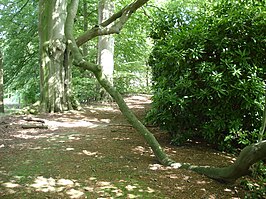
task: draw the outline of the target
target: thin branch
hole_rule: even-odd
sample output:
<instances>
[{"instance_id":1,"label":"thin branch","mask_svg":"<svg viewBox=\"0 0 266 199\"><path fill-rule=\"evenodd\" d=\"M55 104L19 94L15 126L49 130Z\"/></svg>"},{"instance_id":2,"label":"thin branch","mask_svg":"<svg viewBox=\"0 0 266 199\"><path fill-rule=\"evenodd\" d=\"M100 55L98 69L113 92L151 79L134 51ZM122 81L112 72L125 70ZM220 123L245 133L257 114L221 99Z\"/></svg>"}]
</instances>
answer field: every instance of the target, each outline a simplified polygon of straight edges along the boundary
<instances>
[{"instance_id":1,"label":"thin branch","mask_svg":"<svg viewBox=\"0 0 266 199\"><path fill-rule=\"evenodd\" d=\"M45 123L45 121L41 119L31 118L24 118L25 121L32 122L36 122Z\"/></svg>"},{"instance_id":2,"label":"thin branch","mask_svg":"<svg viewBox=\"0 0 266 199\"><path fill-rule=\"evenodd\" d=\"M30 0L27 0L25 4L24 2L24 5L20 8L18 12L14 13L16 14L14 15L13 16L11 19L12 22L14 18L19 14L20 14L21 11L26 7Z\"/></svg>"},{"instance_id":3,"label":"thin branch","mask_svg":"<svg viewBox=\"0 0 266 199\"><path fill-rule=\"evenodd\" d=\"M266 89L265 91L265 95L264 108L263 113L262 124L259 134L259 141L262 141L263 139L266 126Z\"/></svg>"},{"instance_id":4,"label":"thin branch","mask_svg":"<svg viewBox=\"0 0 266 199\"><path fill-rule=\"evenodd\" d=\"M24 129L30 129L34 128L43 129L48 129L48 126L46 125L36 125L32 124L30 125L22 125L21 127Z\"/></svg>"}]
</instances>

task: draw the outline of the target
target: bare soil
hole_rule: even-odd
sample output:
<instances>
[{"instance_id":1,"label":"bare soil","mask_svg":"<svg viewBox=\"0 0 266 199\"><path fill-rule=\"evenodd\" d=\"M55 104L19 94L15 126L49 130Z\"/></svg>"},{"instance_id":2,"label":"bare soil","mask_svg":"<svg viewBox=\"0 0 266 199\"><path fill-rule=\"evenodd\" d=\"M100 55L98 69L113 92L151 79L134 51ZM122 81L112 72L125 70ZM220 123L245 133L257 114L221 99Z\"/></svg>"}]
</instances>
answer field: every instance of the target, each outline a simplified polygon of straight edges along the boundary
<instances>
[{"instance_id":1,"label":"bare soil","mask_svg":"<svg viewBox=\"0 0 266 199\"><path fill-rule=\"evenodd\" d=\"M234 184L222 184L206 177L190 171L179 169L174 169L160 165L156 160L149 147L142 138L126 121L117 107L114 103L98 104L85 106L83 111L72 111L61 114L46 114L34 116L25 115L21 116L0 116L0 198L17 198L22 199L35 198L167 198L172 199L207 198L211 199L234 198L244 198L246 192L241 188L239 180ZM203 143L192 141L182 146L171 146L168 134L155 127L149 127L170 157L179 162L185 162L197 165L224 166L234 162L234 156L216 151ZM149 96L132 96L125 99L127 103L142 121L149 108L150 102ZM26 119L38 119L44 122L28 120ZM37 128L24 128L30 125ZM49 128L42 128L43 124Z\"/></svg>"}]
</instances>

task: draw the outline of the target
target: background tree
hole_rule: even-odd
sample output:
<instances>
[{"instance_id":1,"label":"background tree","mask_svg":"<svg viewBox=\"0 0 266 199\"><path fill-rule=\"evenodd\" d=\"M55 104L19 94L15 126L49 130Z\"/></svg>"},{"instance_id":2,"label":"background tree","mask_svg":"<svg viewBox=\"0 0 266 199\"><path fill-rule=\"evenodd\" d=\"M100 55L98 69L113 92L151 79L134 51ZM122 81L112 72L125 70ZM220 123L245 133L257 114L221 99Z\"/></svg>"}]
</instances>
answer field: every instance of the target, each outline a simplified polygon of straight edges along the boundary
<instances>
[{"instance_id":1,"label":"background tree","mask_svg":"<svg viewBox=\"0 0 266 199\"><path fill-rule=\"evenodd\" d=\"M157 10L156 6L158 3L157 1L153 2L149 0L147 6L143 7L130 18L130 23L125 24L122 32L118 35L114 35L116 41L115 50L115 62L114 81L114 85L117 90L122 94L135 93L150 93L150 68L147 63L148 57L152 47L152 43L149 38L149 34L154 13L155 15ZM118 5L117 7L121 9L121 6Z\"/></svg>"},{"instance_id":2,"label":"background tree","mask_svg":"<svg viewBox=\"0 0 266 199\"><path fill-rule=\"evenodd\" d=\"M21 97L20 105L23 106L31 104L39 100L40 96L40 87L39 89L40 76L38 52L39 50L38 25L36 19L38 16L38 5L36 1L30 1L24 0L17 2L9 1L3 1L3 7L1 7L1 24L3 27L3 33L6 39L5 48L6 59L5 80L6 89L10 92L19 92ZM141 92L149 92L149 88L147 85L148 69L146 63L151 44L147 39L146 41L149 27L149 20L151 19L153 6L149 6L141 10L134 15L131 23L126 24L123 32L116 36L116 42L114 58L116 60L115 64L114 85L121 93L126 94ZM68 86L73 89L64 89L70 91L70 95L80 102L86 102L100 99L99 88L95 83L97 80L92 77L91 73L79 70L74 66L72 68L72 79L64 86ZM74 34L79 36L84 30L84 26L88 26L86 30L92 28L98 24L98 18L97 9L98 1L95 0L91 1L85 0L80 3L76 19ZM97 57L97 38L94 38L81 47L87 54L85 57L90 61L96 63ZM130 1L124 1L116 0L116 11L122 9L126 3L130 3ZM77 106L76 101L72 105ZM87 5L87 10L83 7ZM67 103L63 106L68 107Z\"/></svg>"},{"instance_id":3,"label":"background tree","mask_svg":"<svg viewBox=\"0 0 266 199\"><path fill-rule=\"evenodd\" d=\"M170 165L173 161L167 156L158 142L151 132L141 123L129 108L125 102L120 94L113 86L109 81L105 74L103 74L102 67L94 63L88 62L85 60L79 50L78 46L82 45L93 38L101 35L105 35L110 34L119 33L123 26L137 9L144 5L148 0L137 0L125 7L121 10L102 23L84 33L76 39L74 38L73 31L74 21L78 8L79 0L72 0L68 7L67 11L66 28L65 26L66 37L72 53L73 55L75 65L83 69L91 71L95 76L102 87L111 95L114 100L118 105L121 111L127 119L132 126L144 137L151 147L153 151L159 162L166 165Z\"/></svg>"},{"instance_id":4,"label":"background tree","mask_svg":"<svg viewBox=\"0 0 266 199\"><path fill-rule=\"evenodd\" d=\"M97 60L98 64L102 67L103 74L105 74L112 85L113 83L114 62L114 37L111 35L103 35L98 37L98 55ZM100 24L107 20L109 18L114 14L114 1L112 0L99 0L98 7L98 24ZM103 99L107 97L105 92L103 92L103 96L102 97Z\"/></svg>"},{"instance_id":5,"label":"background tree","mask_svg":"<svg viewBox=\"0 0 266 199\"><path fill-rule=\"evenodd\" d=\"M0 112L3 113L4 113L4 91L3 76L3 57L1 49L0 51Z\"/></svg>"},{"instance_id":6,"label":"background tree","mask_svg":"<svg viewBox=\"0 0 266 199\"><path fill-rule=\"evenodd\" d=\"M11 93L17 91L19 91L21 98L21 102L25 105L33 103L37 101L39 97L39 79L38 54L38 37L37 30L38 24L36 20L38 13L38 5L36 1L11 1L1 1L1 35L3 43L2 53L5 54L4 79L5 91Z\"/></svg>"}]
</instances>

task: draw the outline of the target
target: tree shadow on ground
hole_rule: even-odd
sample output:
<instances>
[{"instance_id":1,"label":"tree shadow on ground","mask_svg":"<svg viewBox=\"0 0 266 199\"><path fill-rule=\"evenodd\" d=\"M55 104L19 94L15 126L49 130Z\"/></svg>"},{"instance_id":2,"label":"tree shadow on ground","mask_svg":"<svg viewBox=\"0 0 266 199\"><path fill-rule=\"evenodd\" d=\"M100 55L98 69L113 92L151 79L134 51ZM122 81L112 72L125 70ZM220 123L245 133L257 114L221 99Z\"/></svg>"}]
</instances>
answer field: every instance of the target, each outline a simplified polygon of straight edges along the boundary
<instances>
[{"instance_id":1,"label":"tree shadow on ground","mask_svg":"<svg viewBox=\"0 0 266 199\"><path fill-rule=\"evenodd\" d=\"M96 104L85 107L83 112L74 111L61 114L38 115L34 117L45 121L49 129L22 129L21 125L25 123L24 116L15 116L5 120L8 125L4 133L0 134L0 198L182 198L244 198L245 192L241 187L238 180L235 184L224 185L191 171L170 168L158 164L150 148L132 127L126 121L118 110L116 104ZM169 136L159 129L152 126L151 130L157 138L171 158L177 161L200 165L223 166L230 164L234 160L232 156L212 149L203 143L190 141L185 145L176 147L169 144ZM126 100L138 117L143 118L150 102L147 96L129 97Z\"/></svg>"}]
</instances>

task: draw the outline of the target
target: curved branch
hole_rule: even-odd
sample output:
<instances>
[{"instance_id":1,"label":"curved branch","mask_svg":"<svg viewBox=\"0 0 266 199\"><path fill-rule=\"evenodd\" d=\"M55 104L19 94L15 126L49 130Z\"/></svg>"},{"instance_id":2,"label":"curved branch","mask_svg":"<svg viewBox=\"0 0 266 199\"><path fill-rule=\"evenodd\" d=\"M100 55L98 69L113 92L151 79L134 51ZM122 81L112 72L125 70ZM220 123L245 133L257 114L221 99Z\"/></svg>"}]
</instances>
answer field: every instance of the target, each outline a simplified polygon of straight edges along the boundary
<instances>
[{"instance_id":1,"label":"curved branch","mask_svg":"<svg viewBox=\"0 0 266 199\"><path fill-rule=\"evenodd\" d=\"M73 35L74 19L77 13L78 6L79 2L79 0L72 0L67 7L67 15L65 27L65 33L67 41L67 45L70 47L71 51L72 54L74 58L73 60L73 64L77 65L81 65L86 69L92 71L98 70L98 66L96 64L88 63L87 63L80 52Z\"/></svg>"},{"instance_id":2,"label":"curved branch","mask_svg":"<svg viewBox=\"0 0 266 199\"><path fill-rule=\"evenodd\" d=\"M187 164L182 165L181 163L179 168L183 168L197 172L197 173L206 175L206 176L221 182L233 182L237 179L249 173L249 168L255 163L261 160L262 160L266 159L266 140L259 142L248 146L243 149L233 164L226 167L218 168L206 166L195 166Z\"/></svg>"},{"instance_id":3,"label":"curved branch","mask_svg":"<svg viewBox=\"0 0 266 199\"><path fill-rule=\"evenodd\" d=\"M76 39L77 46L81 46L82 45L88 41L98 36L119 33L125 24L134 12L148 2L150 0L135 0L134 2L126 6L121 10L113 15L108 19L102 23L100 24L87 31Z\"/></svg>"}]
</instances>

